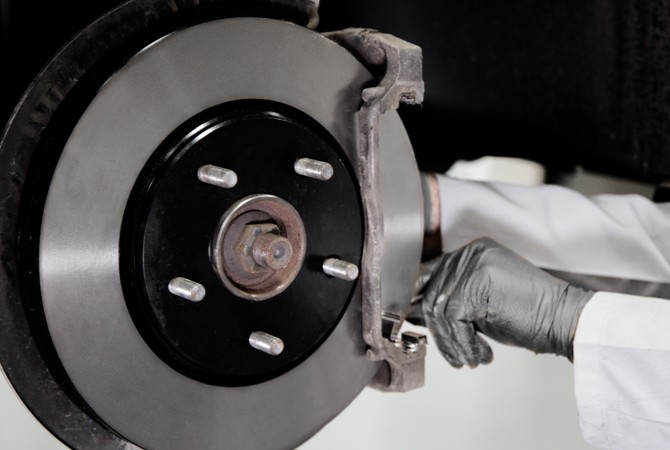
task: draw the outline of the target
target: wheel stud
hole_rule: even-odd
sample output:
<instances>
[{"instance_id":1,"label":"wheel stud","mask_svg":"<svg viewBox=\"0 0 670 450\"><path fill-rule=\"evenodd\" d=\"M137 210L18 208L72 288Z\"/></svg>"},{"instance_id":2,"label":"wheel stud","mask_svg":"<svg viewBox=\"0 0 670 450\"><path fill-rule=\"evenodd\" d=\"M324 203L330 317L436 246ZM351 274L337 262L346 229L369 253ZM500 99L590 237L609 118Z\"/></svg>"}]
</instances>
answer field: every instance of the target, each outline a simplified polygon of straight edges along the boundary
<instances>
[{"instance_id":1,"label":"wheel stud","mask_svg":"<svg viewBox=\"0 0 670 450\"><path fill-rule=\"evenodd\" d=\"M204 299L206 292L204 286L199 283L193 281L182 277L176 277L169 282L168 287L169 292L174 295L193 302L199 302Z\"/></svg>"},{"instance_id":2,"label":"wheel stud","mask_svg":"<svg viewBox=\"0 0 670 450\"><path fill-rule=\"evenodd\" d=\"M282 353L284 349L284 344L281 339L264 332L260 332L252 332L249 338L249 344L254 348L265 353L276 356Z\"/></svg>"},{"instance_id":3,"label":"wheel stud","mask_svg":"<svg viewBox=\"0 0 670 450\"><path fill-rule=\"evenodd\" d=\"M199 181L212 185L228 189L234 187L238 182L237 174L232 170L212 165L206 165L199 168L197 173Z\"/></svg>"},{"instance_id":4,"label":"wheel stud","mask_svg":"<svg viewBox=\"0 0 670 450\"><path fill-rule=\"evenodd\" d=\"M353 281L359 276L359 269L355 264L335 258L329 258L324 261L322 266L324 273L331 276L348 281Z\"/></svg>"},{"instance_id":5,"label":"wheel stud","mask_svg":"<svg viewBox=\"0 0 670 450\"><path fill-rule=\"evenodd\" d=\"M326 162L305 158L299 158L294 164L294 169L297 174L307 177L320 180L327 181L333 176L334 172L332 165Z\"/></svg>"}]
</instances>

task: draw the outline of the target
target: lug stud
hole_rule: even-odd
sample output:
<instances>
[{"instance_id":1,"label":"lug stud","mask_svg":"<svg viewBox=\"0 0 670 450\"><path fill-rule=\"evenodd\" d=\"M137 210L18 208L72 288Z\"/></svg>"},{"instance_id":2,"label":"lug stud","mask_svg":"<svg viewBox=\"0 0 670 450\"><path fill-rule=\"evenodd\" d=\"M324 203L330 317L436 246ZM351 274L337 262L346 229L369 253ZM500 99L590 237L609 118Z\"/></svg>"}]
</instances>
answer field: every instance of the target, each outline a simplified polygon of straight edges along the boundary
<instances>
[{"instance_id":1,"label":"lug stud","mask_svg":"<svg viewBox=\"0 0 670 450\"><path fill-rule=\"evenodd\" d=\"M199 283L193 281L182 277L178 277L171 280L168 285L169 292L174 295L193 302L199 302L204 299L206 292L204 286Z\"/></svg>"},{"instance_id":2,"label":"lug stud","mask_svg":"<svg viewBox=\"0 0 670 450\"><path fill-rule=\"evenodd\" d=\"M238 182L237 174L232 170L212 165L206 165L199 168L197 173L198 179L202 182L219 187L228 189L234 187Z\"/></svg>"},{"instance_id":3,"label":"lug stud","mask_svg":"<svg viewBox=\"0 0 670 450\"><path fill-rule=\"evenodd\" d=\"M332 165L326 162L307 158L300 158L294 162L294 169L297 174L307 177L319 180L327 181L333 176L334 172Z\"/></svg>"},{"instance_id":4,"label":"lug stud","mask_svg":"<svg viewBox=\"0 0 670 450\"><path fill-rule=\"evenodd\" d=\"M348 281L353 281L359 276L359 269L355 264L335 258L327 258L322 265L323 272L328 275Z\"/></svg>"},{"instance_id":5,"label":"lug stud","mask_svg":"<svg viewBox=\"0 0 670 450\"><path fill-rule=\"evenodd\" d=\"M249 344L254 348L265 353L276 356L282 353L284 349L284 344L281 339L264 332L260 332L252 332L249 338Z\"/></svg>"}]
</instances>

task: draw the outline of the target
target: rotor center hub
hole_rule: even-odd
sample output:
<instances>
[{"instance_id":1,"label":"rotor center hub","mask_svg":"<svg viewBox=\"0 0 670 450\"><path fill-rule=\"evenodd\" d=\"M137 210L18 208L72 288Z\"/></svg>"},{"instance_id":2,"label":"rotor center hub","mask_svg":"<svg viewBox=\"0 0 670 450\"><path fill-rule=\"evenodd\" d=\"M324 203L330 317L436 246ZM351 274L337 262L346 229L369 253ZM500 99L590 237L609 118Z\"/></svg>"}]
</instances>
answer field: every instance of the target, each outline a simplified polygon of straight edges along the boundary
<instances>
[{"instance_id":1,"label":"rotor center hub","mask_svg":"<svg viewBox=\"0 0 670 450\"><path fill-rule=\"evenodd\" d=\"M246 197L233 204L223 215L218 225L210 247L210 257L215 271L228 290L237 296L249 300L259 301L271 298L282 292L293 282L301 268L305 253L306 245L305 229L300 215L290 203L276 196L265 194L259 194Z\"/></svg>"},{"instance_id":2,"label":"rotor center hub","mask_svg":"<svg viewBox=\"0 0 670 450\"><path fill-rule=\"evenodd\" d=\"M297 109L275 102L247 99L212 106L185 121L165 138L151 155L136 180L126 208L120 246L126 304L139 332L155 353L176 370L189 377L210 384L230 386L249 385L272 379L297 366L321 345L339 321L355 291L355 277L342 264L360 265L363 245L363 223L356 179L336 140L314 120Z\"/></svg>"}]
</instances>

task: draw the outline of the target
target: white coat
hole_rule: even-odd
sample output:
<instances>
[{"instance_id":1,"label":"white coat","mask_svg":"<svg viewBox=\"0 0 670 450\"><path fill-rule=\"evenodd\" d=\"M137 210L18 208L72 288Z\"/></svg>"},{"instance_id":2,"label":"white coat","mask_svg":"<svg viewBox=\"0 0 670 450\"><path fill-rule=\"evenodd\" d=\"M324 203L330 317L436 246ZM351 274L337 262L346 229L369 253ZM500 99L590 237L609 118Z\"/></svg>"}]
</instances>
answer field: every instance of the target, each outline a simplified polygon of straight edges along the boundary
<instances>
[{"instance_id":1,"label":"white coat","mask_svg":"<svg viewBox=\"0 0 670 450\"><path fill-rule=\"evenodd\" d=\"M598 292L586 305L580 317L574 343L575 390L582 434L589 445L603 449L670 449L670 300Z\"/></svg>"},{"instance_id":2,"label":"white coat","mask_svg":"<svg viewBox=\"0 0 670 450\"><path fill-rule=\"evenodd\" d=\"M477 238L486 236L513 250L539 267L569 272L618 278L670 283L670 203L656 204L639 195L603 195L587 197L567 188L551 185L536 186L532 187L458 180L444 176L438 176L441 208L441 226L443 233L443 251L450 252Z\"/></svg>"},{"instance_id":3,"label":"white coat","mask_svg":"<svg viewBox=\"0 0 670 450\"><path fill-rule=\"evenodd\" d=\"M604 195L589 197L559 186L526 187L493 183L480 183L439 176L442 238L444 252L452 251L479 237L489 237L512 249L536 265L545 268L583 274L670 283L670 204L657 204L637 195ZM575 391L582 433L589 446L606 449L670 449L670 300L602 292L598 292L586 305L579 320L574 345Z\"/></svg>"}]
</instances>

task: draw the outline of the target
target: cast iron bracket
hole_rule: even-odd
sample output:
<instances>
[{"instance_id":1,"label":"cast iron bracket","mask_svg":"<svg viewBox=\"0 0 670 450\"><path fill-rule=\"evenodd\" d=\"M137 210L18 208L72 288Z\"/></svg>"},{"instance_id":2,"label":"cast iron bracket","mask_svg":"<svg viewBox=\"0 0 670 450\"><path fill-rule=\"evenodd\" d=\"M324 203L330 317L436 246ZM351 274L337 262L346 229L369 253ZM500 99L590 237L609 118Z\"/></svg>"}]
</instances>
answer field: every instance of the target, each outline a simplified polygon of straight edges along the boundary
<instances>
[{"instance_id":1,"label":"cast iron bracket","mask_svg":"<svg viewBox=\"0 0 670 450\"><path fill-rule=\"evenodd\" d=\"M383 213L380 201L380 175L379 120L380 116L389 110L396 109L403 103L413 105L422 104L424 95L424 84L422 76L422 48L391 35L368 29L350 28L325 35L350 51L367 67L372 69L385 68L385 74L377 86L364 89L362 93L363 104L357 114L358 136L358 172L366 225L365 244L362 261L361 276L363 323L363 337L368 346L367 355L370 360L386 362L372 381L371 386L381 390L403 392L423 386L426 337L415 333L405 333L399 338L399 330L405 318L385 313L383 308L381 271L384 254L383 237Z\"/></svg>"}]
</instances>

